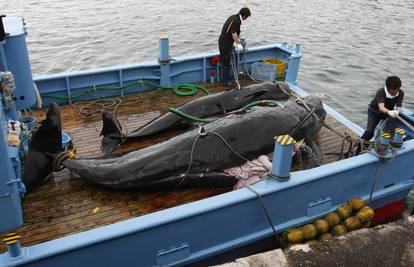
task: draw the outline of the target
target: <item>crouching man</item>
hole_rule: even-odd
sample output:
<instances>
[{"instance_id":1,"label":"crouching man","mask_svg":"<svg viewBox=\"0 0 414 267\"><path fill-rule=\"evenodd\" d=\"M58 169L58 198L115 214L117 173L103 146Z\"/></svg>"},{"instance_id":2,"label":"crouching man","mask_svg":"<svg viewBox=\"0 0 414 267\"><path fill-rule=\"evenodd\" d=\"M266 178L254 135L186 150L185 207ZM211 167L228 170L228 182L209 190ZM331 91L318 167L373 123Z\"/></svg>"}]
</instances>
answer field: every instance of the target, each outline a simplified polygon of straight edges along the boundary
<instances>
[{"instance_id":1,"label":"crouching man","mask_svg":"<svg viewBox=\"0 0 414 267\"><path fill-rule=\"evenodd\" d=\"M399 114L402 110L402 104L404 96L404 92L400 89L402 84L400 78L396 76L388 76L385 82L385 86L377 90L375 97L369 104L368 113L367 129L361 137L363 140L368 141L374 136L375 128L381 120L386 119L388 116L392 118L387 124L387 128L390 133L393 133L391 128L394 127L392 122L396 120L392 120L397 118Z\"/></svg>"}]
</instances>

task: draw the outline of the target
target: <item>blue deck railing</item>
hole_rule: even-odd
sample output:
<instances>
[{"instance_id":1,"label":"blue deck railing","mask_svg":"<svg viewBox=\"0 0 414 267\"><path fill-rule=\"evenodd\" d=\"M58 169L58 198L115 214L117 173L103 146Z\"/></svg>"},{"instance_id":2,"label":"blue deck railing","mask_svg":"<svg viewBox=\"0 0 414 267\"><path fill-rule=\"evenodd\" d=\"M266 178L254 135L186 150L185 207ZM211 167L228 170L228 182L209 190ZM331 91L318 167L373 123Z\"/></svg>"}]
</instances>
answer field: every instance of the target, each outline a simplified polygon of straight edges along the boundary
<instances>
[{"instance_id":1,"label":"blue deck railing","mask_svg":"<svg viewBox=\"0 0 414 267\"><path fill-rule=\"evenodd\" d=\"M217 66L211 63L211 59L219 55L216 53L207 53L194 56L177 57L167 61L152 61L138 64L134 64L123 66L102 68L91 70L57 74L38 77L34 79L38 89L43 97L45 106L52 100L62 103L69 103L73 101L108 97L146 91L154 89L154 86L172 86L184 83L205 83L210 80L210 75L212 70L217 77ZM301 55L299 49L294 46L286 44L274 44L248 48L246 51L246 55L236 54L237 70L243 70L248 69L250 72L252 63L268 58L278 58L288 63L285 77L286 81L296 83L297 74Z\"/></svg>"}]
</instances>

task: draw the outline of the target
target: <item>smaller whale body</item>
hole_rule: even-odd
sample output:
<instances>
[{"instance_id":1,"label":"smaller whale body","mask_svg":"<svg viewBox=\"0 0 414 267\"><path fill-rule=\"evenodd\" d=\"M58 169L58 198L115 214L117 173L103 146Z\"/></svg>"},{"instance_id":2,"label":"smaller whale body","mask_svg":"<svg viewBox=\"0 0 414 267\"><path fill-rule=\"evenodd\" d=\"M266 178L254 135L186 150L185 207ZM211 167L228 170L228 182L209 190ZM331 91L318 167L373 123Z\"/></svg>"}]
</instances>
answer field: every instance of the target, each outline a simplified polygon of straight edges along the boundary
<instances>
[{"instance_id":1,"label":"smaller whale body","mask_svg":"<svg viewBox=\"0 0 414 267\"><path fill-rule=\"evenodd\" d=\"M246 86L239 90L234 89L204 96L189 102L176 108L177 111L199 118L203 118L220 115L222 116L229 112L239 109L246 105L255 101L264 100L285 100L289 98L289 88L287 84L282 82L263 82ZM180 127L188 127L191 122L180 116L172 112L168 112L144 125L125 136L118 130L117 123L113 117L109 113L103 114L103 127L102 134L104 137L102 140L102 150L105 155L109 155L120 143L124 141L146 137Z\"/></svg>"}]
</instances>

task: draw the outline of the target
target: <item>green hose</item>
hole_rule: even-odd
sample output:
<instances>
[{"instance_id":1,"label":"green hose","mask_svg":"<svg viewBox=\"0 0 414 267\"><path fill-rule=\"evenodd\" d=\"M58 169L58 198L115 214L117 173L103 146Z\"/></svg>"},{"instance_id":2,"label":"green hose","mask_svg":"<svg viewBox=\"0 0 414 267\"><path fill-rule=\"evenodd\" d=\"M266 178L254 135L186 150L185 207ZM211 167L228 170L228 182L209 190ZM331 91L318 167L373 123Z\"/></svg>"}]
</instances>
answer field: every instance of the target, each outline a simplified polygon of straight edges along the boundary
<instances>
[{"instance_id":1,"label":"green hose","mask_svg":"<svg viewBox=\"0 0 414 267\"><path fill-rule=\"evenodd\" d=\"M190 115L178 110L174 108L170 108L169 111L184 118L194 122L198 122L209 123L214 121L218 118L200 118L194 117Z\"/></svg>"},{"instance_id":2,"label":"green hose","mask_svg":"<svg viewBox=\"0 0 414 267\"><path fill-rule=\"evenodd\" d=\"M156 88L167 89L172 90L176 95L183 96L190 96L196 94L198 90L204 91L203 92L207 95L211 94L210 93L206 88L199 86L195 84L180 84L176 86L172 87L166 87L160 86L156 84L146 81L144 81L144 84L149 85Z\"/></svg>"},{"instance_id":3,"label":"green hose","mask_svg":"<svg viewBox=\"0 0 414 267\"><path fill-rule=\"evenodd\" d=\"M216 118L198 118L178 110L174 108L170 108L169 111L184 118L193 122L198 122L209 123L214 121L218 119ZM265 105L274 107L279 105L279 103L273 100L258 100L260 101L255 101L246 105L239 110L240 111L248 110L249 109L255 106L261 105Z\"/></svg>"},{"instance_id":4,"label":"green hose","mask_svg":"<svg viewBox=\"0 0 414 267\"><path fill-rule=\"evenodd\" d=\"M42 97L49 98L64 100L74 100L83 96L93 93L97 91L114 90L122 90L139 84L152 86L152 87L156 88L169 89L173 91L175 95L184 96L190 96L196 94L198 90L202 90L205 94L209 95L210 93L206 88L193 84L181 84L174 87L162 87L157 84L141 80L139 80L122 86L101 86L85 90L81 92L77 95L71 96L58 96L50 94L42 94L41 93Z\"/></svg>"},{"instance_id":5,"label":"green hose","mask_svg":"<svg viewBox=\"0 0 414 267\"><path fill-rule=\"evenodd\" d=\"M240 111L243 111L251 108L255 106L261 105L274 106L274 107L279 105L279 103L273 100L258 100L260 101L255 101L248 104L241 108Z\"/></svg>"}]
</instances>

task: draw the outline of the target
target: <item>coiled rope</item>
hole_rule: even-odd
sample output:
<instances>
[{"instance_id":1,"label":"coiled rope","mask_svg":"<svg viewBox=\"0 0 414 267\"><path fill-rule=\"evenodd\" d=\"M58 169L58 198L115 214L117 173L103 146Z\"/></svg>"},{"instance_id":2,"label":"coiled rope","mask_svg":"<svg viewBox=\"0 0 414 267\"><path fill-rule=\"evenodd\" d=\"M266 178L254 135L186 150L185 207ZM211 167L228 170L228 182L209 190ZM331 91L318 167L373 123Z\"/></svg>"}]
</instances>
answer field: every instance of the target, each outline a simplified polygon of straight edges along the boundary
<instances>
[{"instance_id":1,"label":"coiled rope","mask_svg":"<svg viewBox=\"0 0 414 267\"><path fill-rule=\"evenodd\" d=\"M110 111L115 115L116 115L118 107L122 104L134 104L139 103L143 101L143 97L139 95L138 98L132 101L122 103L121 98L100 98L89 101L82 101L74 103L71 102L87 95L95 94L99 91L105 91L124 90L135 86L140 85L145 89L145 85L155 88L170 90L175 94L179 96L191 96L195 94L199 91L203 91L207 95L211 93L205 88L195 84L182 84L172 87L161 86L155 83L154 83L140 79L122 86L92 86L94 87L82 91L76 95L66 96L60 96L52 94L46 94L48 93L41 94L42 97L60 100L67 100L82 119L90 119L94 117L103 109Z\"/></svg>"}]
</instances>

